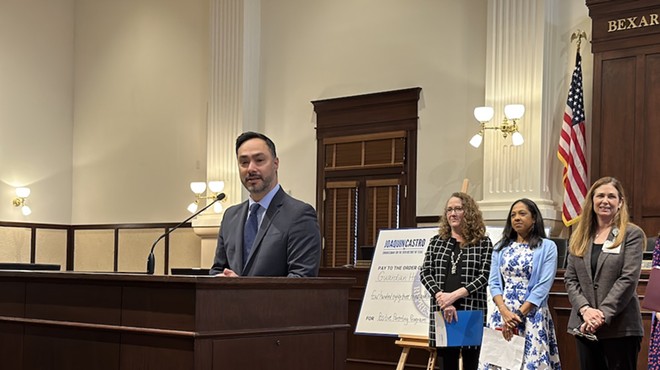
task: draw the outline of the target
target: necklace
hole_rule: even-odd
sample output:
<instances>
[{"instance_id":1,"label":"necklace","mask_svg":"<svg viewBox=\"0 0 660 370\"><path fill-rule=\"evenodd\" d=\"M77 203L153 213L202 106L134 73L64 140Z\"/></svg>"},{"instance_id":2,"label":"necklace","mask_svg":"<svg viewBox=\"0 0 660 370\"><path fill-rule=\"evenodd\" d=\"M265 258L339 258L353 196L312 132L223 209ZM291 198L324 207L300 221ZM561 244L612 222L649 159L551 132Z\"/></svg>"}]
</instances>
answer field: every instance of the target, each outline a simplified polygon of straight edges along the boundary
<instances>
[{"instance_id":1,"label":"necklace","mask_svg":"<svg viewBox=\"0 0 660 370\"><path fill-rule=\"evenodd\" d=\"M457 272L458 263L460 262L461 257L463 253L463 250L461 249L458 255L455 260L455 254L453 250L452 249L451 258L451 274L456 274Z\"/></svg>"}]
</instances>

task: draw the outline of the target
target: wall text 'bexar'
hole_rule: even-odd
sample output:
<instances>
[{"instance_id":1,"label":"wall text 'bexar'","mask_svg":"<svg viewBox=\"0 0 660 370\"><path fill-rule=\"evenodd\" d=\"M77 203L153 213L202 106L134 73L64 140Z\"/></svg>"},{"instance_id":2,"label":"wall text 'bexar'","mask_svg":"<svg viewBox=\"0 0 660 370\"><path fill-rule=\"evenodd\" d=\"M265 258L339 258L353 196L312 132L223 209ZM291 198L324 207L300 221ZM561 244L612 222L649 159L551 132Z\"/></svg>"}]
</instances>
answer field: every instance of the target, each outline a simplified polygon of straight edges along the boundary
<instances>
[{"instance_id":1,"label":"wall text 'bexar'","mask_svg":"<svg viewBox=\"0 0 660 370\"><path fill-rule=\"evenodd\" d=\"M608 33L638 28L642 27L655 26L660 24L659 17L657 13L653 13L639 17L637 16L610 20L607 22L608 26Z\"/></svg>"}]
</instances>

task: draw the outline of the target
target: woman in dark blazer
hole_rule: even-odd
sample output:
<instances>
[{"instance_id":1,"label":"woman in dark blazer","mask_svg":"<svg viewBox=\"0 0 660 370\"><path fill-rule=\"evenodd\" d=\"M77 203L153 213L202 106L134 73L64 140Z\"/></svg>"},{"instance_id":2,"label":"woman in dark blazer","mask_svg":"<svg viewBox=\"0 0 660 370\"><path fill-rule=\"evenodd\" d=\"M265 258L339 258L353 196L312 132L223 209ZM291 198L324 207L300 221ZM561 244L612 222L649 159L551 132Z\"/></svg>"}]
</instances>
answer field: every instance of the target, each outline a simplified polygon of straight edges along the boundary
<instances>
[{"instance_id":1,"label":"woman in dark blazer","mask_svg":"<svg viewBox=\"0 0 660 370\"><path fill-rule=\"evenodd\" d=\"M440 221L439 234L432 238L428 247L420 273L422 283L431 295L431 302L429 336L431 347L435 347L435 312L441 311L445 321L449 323L457 320L457 310L479 310L486 311L487 287L492 249L492 242L485 234L485 227L481 213L475 201L468 194L457 192L452 194L447 203ZM477 370L480 347L447 347L438 349L438 358L442 369L458 369L459 356L462 352L464 370Z\"/></svg>"},{"instance_id":2,"label":"woman in dark blazer","mask_svg":"<svg viewBox=\"0 0 660 370\"><path fill-rule=\"evenodd\" d=\"M570 239L568 262L565 274L565 283L572 310L568 324L568 333L575 334L581 370L616 370L636 369L643 331L640 307L636 290L641 271L642 255L646 238L642 230L630 222L624 190L620 182L612 177L603 177L593 184L585 197L581 218Z\"/></svg>"}]
</instances>

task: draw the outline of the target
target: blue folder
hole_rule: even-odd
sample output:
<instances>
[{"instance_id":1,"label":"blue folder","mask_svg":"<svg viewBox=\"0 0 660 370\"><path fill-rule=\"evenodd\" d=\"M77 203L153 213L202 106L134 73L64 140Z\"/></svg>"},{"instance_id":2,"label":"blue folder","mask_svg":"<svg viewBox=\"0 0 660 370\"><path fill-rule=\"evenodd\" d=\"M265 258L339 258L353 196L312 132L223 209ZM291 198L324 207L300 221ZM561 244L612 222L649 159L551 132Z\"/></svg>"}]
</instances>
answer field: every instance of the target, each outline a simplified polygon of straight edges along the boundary
<instances>
[{"instance_id":1,"label":"blue folder","mask_svg":"<svg viewBox=\"0 0 660 370\"><path fill-rule=\"evenodd\" d=\"M483 330L483 311L477 310L465 310L463 311L457 311L458 320L451 323L446 323L441 315L436 316L436 338L439 346L446 347L480 346L482 342ZM446 345L440 345L444 341L442 336L446 336ZM441 331L444 326L444 332Z\"/></svg>"}]
</instances>

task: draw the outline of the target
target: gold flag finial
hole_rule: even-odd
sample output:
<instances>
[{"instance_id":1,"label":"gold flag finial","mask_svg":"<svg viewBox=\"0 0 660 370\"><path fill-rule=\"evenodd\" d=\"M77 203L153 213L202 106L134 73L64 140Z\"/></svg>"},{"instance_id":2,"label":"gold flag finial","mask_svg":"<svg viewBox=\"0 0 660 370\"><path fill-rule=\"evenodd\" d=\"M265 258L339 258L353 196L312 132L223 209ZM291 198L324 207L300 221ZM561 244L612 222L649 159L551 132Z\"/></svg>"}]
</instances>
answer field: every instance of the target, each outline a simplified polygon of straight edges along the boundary
<instances>
[{"instance_id":1,"label":"gold flag finial","mask_svg":"<svg viewBox=\"0 0 660 370\"><path fill-rule=\"evenodd\" d=\"M578 29L578 30L574 32L571 36L571 42L572 42L577 39L577 50L580 51L581 46L581 42L584 37L585 41L587 38L586 32L582 30Z\"/></svg>"}]
</instances>

